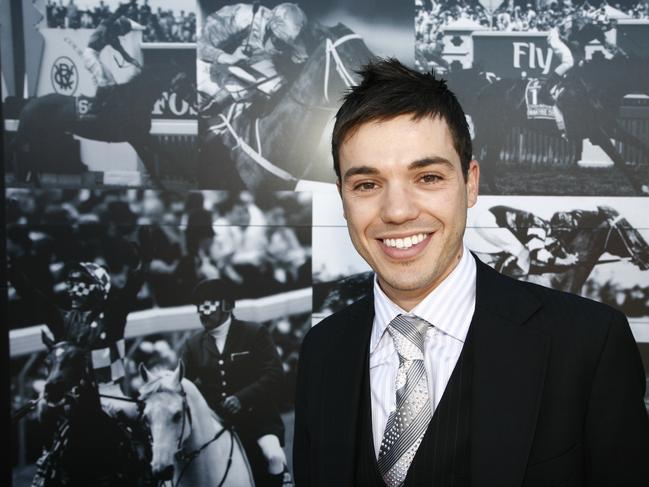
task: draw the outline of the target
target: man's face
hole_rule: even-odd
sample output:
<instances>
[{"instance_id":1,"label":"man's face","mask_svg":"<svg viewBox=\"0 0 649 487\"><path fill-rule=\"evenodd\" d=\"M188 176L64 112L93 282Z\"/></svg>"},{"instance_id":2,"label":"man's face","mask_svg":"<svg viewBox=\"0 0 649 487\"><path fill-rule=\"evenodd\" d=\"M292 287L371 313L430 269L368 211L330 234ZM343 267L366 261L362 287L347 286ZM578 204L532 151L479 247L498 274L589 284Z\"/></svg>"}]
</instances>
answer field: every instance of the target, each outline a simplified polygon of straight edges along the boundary
<instances>
[{"instance_id":1,"label":"man's face","mask_svg":"<svg viewBox=\"0 0 649 487\"><path fill-rule=\"evenodd\" d=\"M432 290L452 271L462 255L462 240L466 222L467 208L475 205L478 190L479 168L475 161L471 162L466 183L463 176L459 156L453 146L451 135L445 121L428 117L413 122L410 115L402 115L390 120L364 124L341 144L339 155L341 175L339 187L349 232L354 246L377 274L381 287L392 300L408 311Z\"/></svg>"},{"instance_id":2,"label":"man's face","mask_svg":"<svg viewBox=\"0 0 649 487\"><path fill-rule=\"evenodd\" d=\"M230 307L223 301L213 300L215 301L205 301L197 306L197 310L201 323L206 330L211 331L223 324L229 316L230 312L225 309Z\"/></svg>"}]
</instances>

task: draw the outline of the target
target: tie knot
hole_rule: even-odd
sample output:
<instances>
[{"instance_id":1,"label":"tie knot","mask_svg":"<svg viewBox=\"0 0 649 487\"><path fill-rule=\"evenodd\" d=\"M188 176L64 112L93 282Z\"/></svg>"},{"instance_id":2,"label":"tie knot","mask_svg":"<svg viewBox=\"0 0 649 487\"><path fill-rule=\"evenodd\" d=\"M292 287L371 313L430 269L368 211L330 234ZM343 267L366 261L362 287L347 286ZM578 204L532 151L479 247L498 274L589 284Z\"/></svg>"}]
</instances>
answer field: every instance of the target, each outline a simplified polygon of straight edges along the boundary
<instances>
[{"instance_id":1,"label":"tie knot","mask_svg":"<svg viewBox=\"0 0 649 487\"><path fill-rule=\"evenodd\" d=\"M404 315L397 315L388 325L388 331L392 337L398 354L407 359L422 359L425 335L430 325L427 321L414 316ZM416 352L412 349L416 348Z\"/></svg>"}]
</instances>

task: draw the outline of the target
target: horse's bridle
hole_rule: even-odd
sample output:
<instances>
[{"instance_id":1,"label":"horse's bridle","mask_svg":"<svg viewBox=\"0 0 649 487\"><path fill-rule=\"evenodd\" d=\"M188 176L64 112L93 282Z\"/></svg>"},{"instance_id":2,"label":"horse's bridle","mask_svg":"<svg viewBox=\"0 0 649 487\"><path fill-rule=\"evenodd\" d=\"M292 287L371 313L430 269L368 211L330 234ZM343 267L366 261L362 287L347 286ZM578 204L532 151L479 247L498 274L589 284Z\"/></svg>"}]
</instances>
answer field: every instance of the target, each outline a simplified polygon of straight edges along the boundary
<instances>
[{"instance_id":1,"label":"horse's bridle","mask_svg":"<svg viewBox=\"0 0 649 487\"><path fill-rule=\"evenodd\" d=\"M604 245L604 249L607 250L609 241L612 233L614 229L622 242L626 250L629 255L629 259L633 260L634 253L627 241L617 223L624 218L619 214L616 218L607 217L607 221L609 226ZM620 260L624 260L622 257Z\"/></svg>"},{"instance_id":2,"label":"horse's bridle","mask_svg":"<svg viewBox=\"0 0 649 487\"><path fill-rule=\"evenodd\" d=\"M183 451L183 446L186 426L189 422L189 433L188 437L191 436L193 429L193 422L191 410L189 406L184 388L180 384L180 394L182 398L182 417L181 430L177 442L177 447L174 456L178 462L184 462L183 466L174 487L178 487L189 465L211 444L220 438L226 431L230 431L230 450L226 469L222 478L217 487L222 487L229 473L232 464L234 445L234 432L225 426L219 431L209 440L199 447L191 451L187 452ZM150 438L150 443L153 443L152 438Z\"/></svg>"},{"instance_id":3,"label":"horse's bridle","mask_svg":"<svg viewBox=\"0 0 649 487\"><path fill-rule=\"evenodd\" d=\"M361 36L357 34L348 34L334 41L327 37L325 43L325 72L323 78L324 85L323 98L328 104L329 100L329 81L331 69L331 59L333 58L336 67L336 71L342 80L349 89L357 83L350 74L338 52L337 47L350 40L357 39L362 40ZM303 106L307 109L315 109L327 111L336 111L338 107L315 105L304 102L296 98L289 90L286 95L299 105Z\"/></svg>"},{"instance_id":4,"label":"horse's bridle","mask_svg":"<svg viewBox=\"0 0 649 487\"><path fill-rule=\"evenodd\" d=\"M335 42L328 38L326 40L325 52L326 52L325 62L324 85L324 101L329 102L328 86L329 82L331 58L335 61L336 70L342 80L346 85L349 88L356 84L353 78L348 71L343 62L337 50L337 47L350 40L355 39L363 39L360 35L352 33L339 38Z\"/></svg>"}]
</instances>

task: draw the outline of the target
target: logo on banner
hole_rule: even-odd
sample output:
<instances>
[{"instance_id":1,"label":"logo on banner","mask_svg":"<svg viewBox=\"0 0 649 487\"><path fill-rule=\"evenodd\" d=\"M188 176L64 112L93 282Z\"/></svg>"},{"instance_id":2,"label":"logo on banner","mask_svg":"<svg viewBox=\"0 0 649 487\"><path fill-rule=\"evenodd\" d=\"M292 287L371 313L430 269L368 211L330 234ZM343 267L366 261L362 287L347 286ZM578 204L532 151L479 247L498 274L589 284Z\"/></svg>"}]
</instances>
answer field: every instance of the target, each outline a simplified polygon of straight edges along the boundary
<instances>
[{"instance_id":1,"label":"logo on banner","mask_svg":"<svg viewBox=\"0 0 649 487\"><path fill-rule=\"evenodd\" d=\"M79 82L79 75L78 70L74 62L68 56L61 56L54 61L51 70L51 79L53 88L56 93L67 95L71 95L75 93Z\"/></svg>"}]
</instances>

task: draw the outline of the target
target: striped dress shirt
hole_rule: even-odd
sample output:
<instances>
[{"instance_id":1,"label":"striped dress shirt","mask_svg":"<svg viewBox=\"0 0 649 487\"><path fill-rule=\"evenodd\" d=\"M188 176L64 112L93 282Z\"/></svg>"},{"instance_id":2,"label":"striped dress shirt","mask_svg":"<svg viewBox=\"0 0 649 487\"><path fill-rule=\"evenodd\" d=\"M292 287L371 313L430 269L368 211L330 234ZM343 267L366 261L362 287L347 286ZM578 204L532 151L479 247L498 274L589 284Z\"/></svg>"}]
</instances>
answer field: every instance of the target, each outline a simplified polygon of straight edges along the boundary
<instances>
[{"instance_id":1,"label":"striped dress shirt","mask_svg":"<svg viewBox=\"0 0 649 487\"><path fill-rule=\"evenodd\" d=\"M381 289L375 275L374 284L374 318L370 341L370 355L369 359L373 440L377 457L389 414L396 408L395 400L396 396L395 383L399 362L397 352L387 328L389 322L399 314L408 314L422 318L432 324L426 335L424 345L424 359L428 382L430 403L433 414L441 399L463 347L475 309L476 285L476 262L465 246L461 260L446 279L408 313L391 301Z\"/></svg>"}]
</instances>

